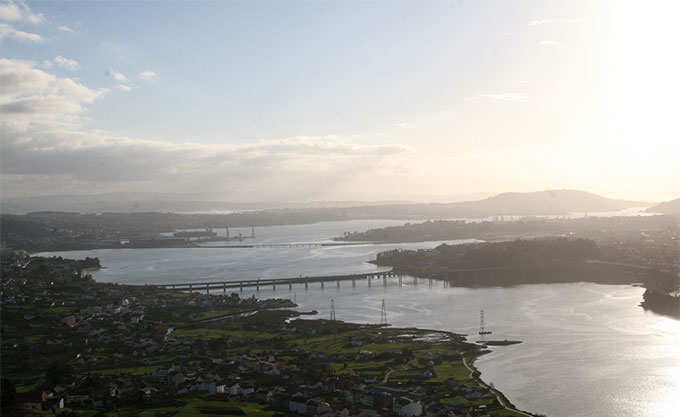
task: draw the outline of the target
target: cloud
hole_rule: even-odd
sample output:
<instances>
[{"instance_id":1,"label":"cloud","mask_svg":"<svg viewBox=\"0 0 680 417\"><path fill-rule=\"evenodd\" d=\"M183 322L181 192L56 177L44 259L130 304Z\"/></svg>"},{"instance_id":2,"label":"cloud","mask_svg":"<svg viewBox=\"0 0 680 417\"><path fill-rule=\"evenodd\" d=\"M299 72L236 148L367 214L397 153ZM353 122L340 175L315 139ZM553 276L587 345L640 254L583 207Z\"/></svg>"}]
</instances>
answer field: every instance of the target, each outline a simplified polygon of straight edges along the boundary
<instances>
[{"instance_id":1,"label":"cloud","mask_svg":"<svg viewBox=\"0 0 680 417\"><path fill-rule=\"evenodd\" d=\"M316 136L303 136L238 143L207 144L194 141L176 142L117 136L84 127L84 116L90 104L106 95L108 90L90 88L71 78L54 76L30 61L0 59L0 111L3 115L0 124L3 134L0 165L2 170L1 183L5 195L27 195L47 192L78 193L84 189L110 191L124 190L203 191L218 192L243 198L308 198L340 184L348 184L360 176L390 171L405 164L402 160L414 149L403 145L356 143L352 138L334 135ZM125 90L131 86L120 84Z\"/></svg>"},{"instance_id":2,"label":"cloud","mask_svg":"<svg viewBox=\"0 0 680 417\"><path fill-rule=\"evenodd\" d=\"M560 43L556 41L552 40L543 40L539 42L539 44L540 46L551 47L560 45Z\"/></svg>"},{"instance_id":3,"label":"cloud","mask_svg":"<svg viewBox=\"0 0 680 417\"><path fill-rule=\"evenodd\" d=\"M528 26L540 26L544 25L565 24L579 23L583 21L579 19L542 19L538 20L529 21Z\"/></svg>"},{"instance_id":4,"label":"cloud","mask_svg":"<svg viewBox=\"0 0 680 417\"><path fill-rule=\"evenodd\" d=\"M532 96L526 94L520 93L497 93L495 94L482 94L464 98L464 100L474 103L489 102L525 102L531 100Z\"/></svg>"},{"instance_id":5,"label":"cloud","mask_svg":"<svg viewBox=\"0 0 680 417\"><path fill-rule=\"evenodd\" d=\"M139 77L146 80L149 80L157 76L158 75L154 72L149 70L145 71L144 71L139 74Z\"/></svg>"},{"instance_id":6,"label":"cloud","mask_svg":"<svg viewBox=\"0 0 680 417\"><path fill-rule=\"evenodd\" d=\"M63 57L63 56L59 55L54 58L54 63L63 68L73 71L80 69L80 66L77 61Z\"/></svg>"},{"instance_id":7,"label":"cloud","mask_svg":"<svg viewBox=\"0 0 680 417\"><path fill-rule=\"evenodd\" d=\"M134 88L130 86L125 84L119 84L118 83L117 88L124 91L130 91Z\"/></svg>"},{"instance_id":8,"label":"cloud","mask_svg":"<svg viewBox=\"0 0 680 417\"><path fill-rule=\"evenodd\" d=\"M403 122L405 123L398 123L396 126L400 128L407 129L412 129L417 128L417 126L409 123Z\"/></svg>"},{"instance_id":9,"label":"cloud","mask_svg":"<svg viewBox=\"0 0 680 417\"><path fill-rule=\"evenodd\" d=\"M57 30L74 34L77 33L75 30L67 26L62 25L57 27Z\"/></svg>"},{"instance_id":10,"label":"cloud","mask_svg":"<svg viewBox=\"0 0 680 417\"><path fill-rule=\"evenodd\" d=\"M5 38L9 38L18 40L23 41L29 41L37 43L45 42L45 38L38 34L26 32L16 29L10 25L4 23L0 23L0 40Z\"/></svg>"},{"instance_id":11,"label":"cloud","mask_svg":"<svg viewBox=\"0 0 680 417\"><path fill-rule=\"evenodd\" d=\"M98 132L71 132L65 133L35 132L23 139L10 134L3 144L2 160L4 188L15 189L17 183L45 180L52 182L55 190L67 192L75 185L88 187L105 185L109 189L147 189L151 185L155 190L206 191L222 192L227 191L256 192L261 195L281 197L307 193L311 188L328 187L360 173L365 174L390 165L393 158L410 151L410 148L398 145L362 145L331 137L314 137L304 136L274 140L266 140L237 145L227 144L174 143L122 137L111 137Z\"/></svg>"},{"instance_id":12,"label":"cloud","mask_svg":"<svg viewBox=\"0 0 680 417\"><path fill-rule=\"evenodd\" d=\"M26 22L34 24L44 23L45 19L43 14L35 14L30 9L23 1L19 1L9 0L9 2L0 5L0 20L15 22Z\"/></svg>"},{"instance_id":13,"label":"cloud","mask_svg":"<svg viewBox=\"0 0 680 417\"><path fill-rule=\"evenodd\" d=\"M103 89L92 89L70 78L55 76L36 67L37 63L30 61L7 59L0 59L0 107L0 111L3 115L0 126L9 132L13 130L24 131L30 130L32 124L40 125L50 121L65 121L64 116L81 113L84 109L84 105L91 103L105 94L107 90Z\"/></svg>"},{"instance_id":14,"label":"cloud","mask_svg":"<svg viewBox=\"0 0 680 417\"><path fill-rule=\"evenodd\" d=\"M127 82L129 81L127 77L123 74L120 72L116 70L110 69L107 73L107 75L109 75L113 77L116 81L123 82Z\"/></svg>"}]
</instances>

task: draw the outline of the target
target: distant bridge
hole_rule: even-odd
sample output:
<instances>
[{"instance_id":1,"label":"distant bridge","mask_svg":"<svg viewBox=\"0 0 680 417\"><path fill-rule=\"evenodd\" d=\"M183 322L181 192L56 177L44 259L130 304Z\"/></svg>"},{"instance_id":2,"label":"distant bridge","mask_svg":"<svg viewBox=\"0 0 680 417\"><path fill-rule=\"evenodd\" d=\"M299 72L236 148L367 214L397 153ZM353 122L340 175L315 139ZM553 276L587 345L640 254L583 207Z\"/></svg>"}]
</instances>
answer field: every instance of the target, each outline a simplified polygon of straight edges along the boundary
<instances>
[{"instance_id":1,"label":"distant bridge","mask_svg":"<svg viewBox=\"0 0 680 417\"><path fill-rule=\"evenodd\" d=\"M320 247L343 246L348 246L372 244L374 242L363 242L343 243L329 242L327 243L278 243L262 244L230 245L210 245L200 246L200 248L223 248L227 249L232 248L286 248L309 247Z\"/></svg>"},{"instance_id":2,"label":"distant bridge","mask_svg":"<svg viewBox=\"0 0 680 417\"><path fill-rule=\"evenodd\" d=\"M383 285L387 285L388 279L397 279L400 286L404 283L406 274L398 274L392 270L388 271L357 274L322 276L303 276L287 278L258 279L222 281L157 284L157 286L172 290L187 291L205 291L209 294L211 290L222 290L224 294L229 289L237 289L241 291L245 288L253 287L257 289L270 287L274 290L278 287L287 286L291 291L294 284L304 285L306 290L313 283L319 283L321 288L334 281L339 289L341 281L351 281L354 289L358 282L366 281L369 288L375 280L382 280ZM472 268L449 270L448 273L455 273L457 277L461 278L465 275L473 277L471 282L476 285L479 280L479 272L506 269L502 267L487 267L485 268ZM450 278L419 278L428 280L430 286L436 280L443 281L445 286L455 284L457 280ZM413 285L418 285L418 277L410 276Z\"/></svg>"},{"instance_id":3,"label":"distant bridge","mask_svg":"<svg viewBox=\"0 0 680 417\"><path fill-rule=\"evenodd\" d=\"M217 290L222 289L225 294L227 289L233 289L237 288L242 291L243 288L254 287L258 290L262 287L270 287L275 290L277 286L287 286L292 289L293 284L303 284L307 289L311 283L320 283L322 289L328 283L336 282L336 286L340 287L340 281L351 281L354 288L357 281L367 280L369 288L372 284L372 280L382 279L385 286L389 277L398 277L400 284L403 276L395 274L392 270L383 272L359 274L340 275L328 276L302 276L291 278L256 279L233 281L195 282L183 283L161 284L156 286L168 289L193 292L193 290L210 292L210 290Z\"/></svg>"},{"instance_id":4,"label":"distant bridge","mask_svg":"<svg viewBox=\"0 0 680 417\"><path fill-rule=\"evenodd\" d=\"M287 286L289 290L293 290L293 285L304 285L306 290L313 283L319 283L322 289L328 284L335 282L338 289L342 281L351 281L353 289L357 286L357 281L361 282L365 280L368 287L372 287L374 281L379 280L386 286L389 279L397 279L400 286L405 282L404 276L414 285L418 285L419 281L427 280L431 287L434 281L442 281L445 287L456 286L467 286L476 287L488 281L488 272L495 273L499 271L518 270L529 268L543 268L543 263L536 264L513 266L468 268L450 269L442 272L442 276L436 277L420 278L404 273L397 273L392 270L381 272L324 276L303 276L287 278L255 279L243 280L157 284L158 287L174 290L191 292L196 291L204 291L209 294L211 290L222 290L226 295L227 289L237 289L241 291L245 288L254 287L259 291L260 287L276 290L277 286ZM588 265L599 264L624 268L640 271L646 271L650 267L610 262L589 261L582 263ZM268 245L251 245L247 247L268 247ZM326 245L331 246L335 244L316 244L320 246Z\"/></svg>"}]
</instances>

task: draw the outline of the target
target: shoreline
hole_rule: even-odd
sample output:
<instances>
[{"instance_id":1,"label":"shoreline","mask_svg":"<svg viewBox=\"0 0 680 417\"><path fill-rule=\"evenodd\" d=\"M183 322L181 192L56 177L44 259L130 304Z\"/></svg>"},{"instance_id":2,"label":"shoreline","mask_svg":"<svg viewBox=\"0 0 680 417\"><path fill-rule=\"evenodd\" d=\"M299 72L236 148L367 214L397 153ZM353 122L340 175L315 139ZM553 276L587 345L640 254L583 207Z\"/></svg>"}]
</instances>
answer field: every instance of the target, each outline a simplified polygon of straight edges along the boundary
<instances>
[{"instance_id":1,"label":"shoreline","mask_svg":"<svg viewBox=\"0 0 680 417\"><path fill-rule=\"evenodd\" d=\"M471 372L469 376L481 386L491 391L496 397L501 405L507 409L507 410L516 412L528 417L535 417L536 415L523 410L518 409L503 393L494 387L492 387L485 383L481 378L481 372L474 365L475 359L492 352L487 350L488 351L483 351L478 355L474 355L470 361L463 357L463 365Z\"/></svg>"},{"instance_id":2,"label":"shoreline","mask_svg":"<svg viewBox=\"0 0 680 417\"><path fill-rule=\"evenodd\" d=\"M440 334L453 339L458 338L462 338L465 344L476 347L481 349L476 353L471 354L469 359L463 353L462 358L463 365L471 372L469 376L480 388L489 390L496 398L501 405L508 411L515 412L527 417L535 417L536 415L523 410L518 409L502 392L486 383L481 378L482 373L474 366L474 362L481 356L493 352L486 346L481 346L475 342L468 339L471 335L436 329L413 327L394 327L388 326L387 328L393 331L417 332L421 334ZM317 310L303 312L294 309L301 307L292 300L284 298L279 299L273 298L265 298L257 300L287 300L294 304L291 307L258 309L225 316L221 316L200 320L196 323L206 323L234 318L253 316L257 314L261 311L270 311L274 310L295 312L298 316L310 316L309 320L326 320L319 316ZM367 324L338 320L339 323L345 323L362 327ZM134 287L144 287L144 285L136 284L121 284ZM202 294L212 297L219 297L222 295L214 294ZM101 283L95 280L95 284L112 284L110 283ZM380 325L367 325L370 327L380 327Z\"/></svg>"}]
</instances>

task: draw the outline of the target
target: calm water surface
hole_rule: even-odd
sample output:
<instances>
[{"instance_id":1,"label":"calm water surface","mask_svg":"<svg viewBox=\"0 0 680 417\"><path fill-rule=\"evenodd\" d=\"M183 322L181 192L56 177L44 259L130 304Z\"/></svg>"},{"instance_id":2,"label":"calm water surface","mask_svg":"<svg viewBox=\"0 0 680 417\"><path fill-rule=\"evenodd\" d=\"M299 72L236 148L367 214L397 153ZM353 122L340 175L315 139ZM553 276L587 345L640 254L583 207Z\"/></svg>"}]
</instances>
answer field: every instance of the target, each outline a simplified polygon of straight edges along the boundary
<instances>
[{"instance_id":1,"label":"calm water surface","mask_svg":"<svg viewBox=\"0 0 680 417\"><path fill-rule=\"evenodd\" d=\"M258 291L244 289L243 296L294 298L302 310L319 310L319 317L329 318L330 300L334 299L337 319L363 323L379 322L381 301L385 298L389 322L395 326L412 326L445 330L469 334L472 341L478 340L479 310L485 309L486 327L493 332L492 339L523 340L523 344L493 348L493 352L480 358L476 363L485 381L491 382L521 409L553 416L675 416L680 408L680 322L646 312L638 306L644 289L630 286L615 286L584 283L516 286L512 288L445 288L441 283L407 277L400 286L395 278L385 285L377 279L369 289L365 280L353 288L350 282L342 282L340 286L313 284L306 291L302 285ZM98 256L106 267L93 274L98 281L140 284L325 275L376 271L381 269L366 262L379 252L393 248L429 248L442 242L412 244L298 248L221 249L217 248L112 250L61 252L53 254L68 257ZM403 223L399 221L351 221L256 229L255 243L321 242L345 232ZM250 234L250 229L241 229L243 235Z\"/></svg>"}]
</instances>

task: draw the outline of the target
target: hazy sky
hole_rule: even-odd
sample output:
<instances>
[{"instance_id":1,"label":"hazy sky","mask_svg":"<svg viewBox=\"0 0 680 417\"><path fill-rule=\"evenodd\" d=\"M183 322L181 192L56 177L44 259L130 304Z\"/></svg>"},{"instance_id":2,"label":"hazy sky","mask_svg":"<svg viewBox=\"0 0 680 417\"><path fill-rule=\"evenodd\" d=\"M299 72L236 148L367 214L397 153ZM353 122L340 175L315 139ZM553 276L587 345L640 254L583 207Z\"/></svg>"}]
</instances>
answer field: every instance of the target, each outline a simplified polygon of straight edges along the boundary
<instances>
[{"instance_id":1,"label":"hazy sky","mask_svg":"<svg viewBox=\"0 0 680 417\"><path fill-rule=\"evenodd\" d=\"M680 196L679 60L680 8L677 1L430 1L124 2L4 1L0 3L0 104L2 197L54 194L87 194L114 191L206 193L228 201L355 199L448 201L462 194L566 188L587 190L612 197L663 200Z\"/></svg>"}]
</instances>

